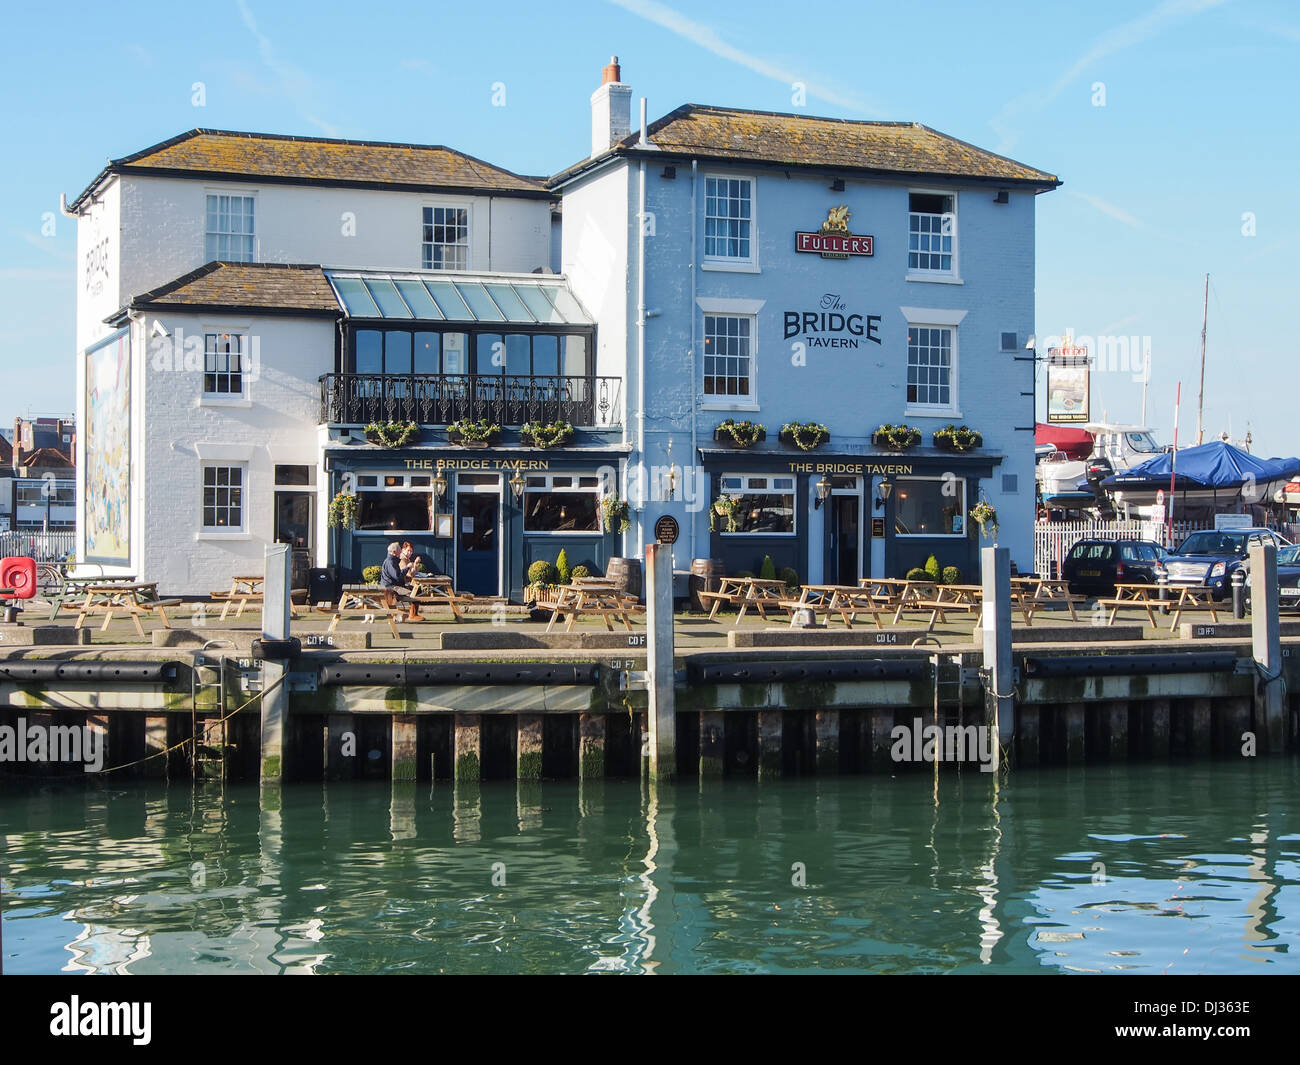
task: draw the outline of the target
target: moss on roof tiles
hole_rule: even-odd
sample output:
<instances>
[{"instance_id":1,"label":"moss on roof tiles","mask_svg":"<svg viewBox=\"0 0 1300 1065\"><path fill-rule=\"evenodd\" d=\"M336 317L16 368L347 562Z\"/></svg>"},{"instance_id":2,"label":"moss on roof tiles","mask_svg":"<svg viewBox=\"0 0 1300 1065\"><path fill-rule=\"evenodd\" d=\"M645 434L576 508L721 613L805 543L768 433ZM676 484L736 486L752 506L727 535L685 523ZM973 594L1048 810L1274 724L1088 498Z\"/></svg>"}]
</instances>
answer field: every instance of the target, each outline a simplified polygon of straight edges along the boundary
<instances>
[{"instance_id":1,"label":"moss on roof tiles","mask_svg":"<svg viewBox=\"0 0 1300 1065\"><path fill-rule=\"evenodd\" d=\"M421 188L471 188L514 193L544 193L542 179L520 176L447 147L303 138L198 129L115 162L112 166L121 170L169 170L291 180L406 186Z\"/></svg>"},{"instance_id":2,"label":"moss on roof tiles","mask_svg":"<svg viewBox=\"0 0 1300 1065\"><path fill-rule=\"evenodd\" d=\"M136 298L131 305L138 308L239 307L283 312L338 313L342 311L320 266L255 263L213 262Z\"/></svg>"},{"instance_id":3,"label":"moss on roof tiles","mask_svg":"<svg viewBox=\"0 0 1300 1065\"><path fill-rule=\"evenodd\" d=\"M692 105L685 105L651 124L647 131L650 142L659 150L692 156L802 167L840 168L846 170L972 178L1028 183L1047 188L1060 184L1056 176L985 150L916 123L858 121ZM615 151L636 149L640 134L634 133L614 147ZM553 185L585 166L585 162L551 179Z\"/></svg>"}]
</instances>

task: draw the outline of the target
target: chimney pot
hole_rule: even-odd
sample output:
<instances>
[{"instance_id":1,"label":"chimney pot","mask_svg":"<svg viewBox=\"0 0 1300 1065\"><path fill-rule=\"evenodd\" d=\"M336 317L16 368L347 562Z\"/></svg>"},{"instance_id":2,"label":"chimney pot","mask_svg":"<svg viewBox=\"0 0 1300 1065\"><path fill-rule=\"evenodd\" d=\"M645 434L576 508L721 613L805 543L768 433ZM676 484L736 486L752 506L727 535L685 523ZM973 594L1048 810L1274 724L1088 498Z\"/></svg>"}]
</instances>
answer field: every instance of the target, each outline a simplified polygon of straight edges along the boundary
<instances>
[{"instance_id":1,"label":"chimney pot","mask_svg":"<svg viewBox=\"0 0 1300 1065\"><path fill-rule=\"evenodd\" d=\"M609 64L602 69L602 85L613 82L617 83L621 81L621 70L617 56L611 56Z\"/></svg>"}]
</instances>

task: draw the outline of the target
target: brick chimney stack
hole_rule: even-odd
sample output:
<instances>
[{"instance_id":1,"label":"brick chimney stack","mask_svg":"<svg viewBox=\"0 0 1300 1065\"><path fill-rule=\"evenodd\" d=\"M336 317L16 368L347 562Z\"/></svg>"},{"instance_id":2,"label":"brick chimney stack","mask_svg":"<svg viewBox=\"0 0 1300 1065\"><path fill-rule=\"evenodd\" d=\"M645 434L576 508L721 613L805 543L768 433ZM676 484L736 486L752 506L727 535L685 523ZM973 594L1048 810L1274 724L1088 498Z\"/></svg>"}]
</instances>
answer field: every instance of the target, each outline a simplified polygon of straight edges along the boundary
<instances>
[{"instance_id":1,"label":"brick chimney stack","mask_svg":"<svg viewBox=\"0 0 1300 1065\"><path fill-rule=\"evenodd\" d=\"M617 56L612 56L609 64L602 69L602 85L591 95L592 117L592 157L599 155L630 134L632 87L621 82L621 71Z\"/></svg>"}]
</instances>

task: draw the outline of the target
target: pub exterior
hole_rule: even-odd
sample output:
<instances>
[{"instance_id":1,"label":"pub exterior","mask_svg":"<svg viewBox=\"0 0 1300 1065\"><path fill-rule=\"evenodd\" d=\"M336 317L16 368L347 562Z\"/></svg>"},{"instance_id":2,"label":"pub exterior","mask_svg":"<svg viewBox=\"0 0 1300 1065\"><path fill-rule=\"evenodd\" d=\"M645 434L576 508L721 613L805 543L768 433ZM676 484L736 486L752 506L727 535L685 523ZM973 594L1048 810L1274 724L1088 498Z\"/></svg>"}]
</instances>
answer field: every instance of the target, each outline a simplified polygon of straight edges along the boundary
<instances>
[{"instance_id":1,"label":"pub exterior","mask_svg":"<svg viewBox=\"0 0 1300 1065\"><path fill-rule=\"evenodd\" d=\"M639 558L658 529L676 523L675 568L709 557L733 572L791 567L801 580L852 583L861 576L899 575L931 556L973 578L981 538L969 515L978 500L997 508L1001 542L1025 569L1033 559L1033 371L1034 198L1057 178L913 124L853 122L688 105L633 131L629 87L612 61L591 101L592 155L547 180L520 176L446 148L195 130L109 164L67 210L78 218L78 423L87 429L78 493L79 556L160 584L166 594L205 594L260 566L266 543L291 543L298 584L313 566L356 581L393 540L410 540L431 570L452 575L461 590L523 600L530 564L558 557L603 573L613 558ZM602 502L627 501L629 530L607 529ZM957 449L942 431L950 424L974 429ZM342 525L330 519L342 497L353 511Z\"/></svg>"}]
</instances>

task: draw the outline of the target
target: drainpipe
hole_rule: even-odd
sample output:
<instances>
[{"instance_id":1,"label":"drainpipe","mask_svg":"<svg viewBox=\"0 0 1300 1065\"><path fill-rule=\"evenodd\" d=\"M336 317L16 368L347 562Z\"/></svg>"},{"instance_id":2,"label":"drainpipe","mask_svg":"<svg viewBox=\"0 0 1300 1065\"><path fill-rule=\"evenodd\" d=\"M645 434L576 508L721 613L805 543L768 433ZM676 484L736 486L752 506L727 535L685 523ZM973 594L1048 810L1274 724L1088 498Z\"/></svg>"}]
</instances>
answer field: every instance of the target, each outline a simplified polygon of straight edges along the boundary
<instances>
[{"instance_id":1,"label":"drainpipe","mask_svg":"<svg viewBox=\"0 0 1300 1065\"><path fill-rule=\"evenodd\" d=\"M690 228L690 301L688 310L690 323L690 357L692 377L692 397L696 395L696 389L702 380L702 374L697 366L696 349L697 250L696 243L697 176L698 160L692 157L691 166ZM692 467L697 454L698 403L693 398L691 416L691 446L690 457ZM697 504L690 512L689 529L689 541L692 553L696 550L696 527L699 508ZM684 467L682 483L686 483L687 475Z\"/></svg>"},{"instance_id":2,"label":"drainpipe","mask_svg":"<svg viewBox=\"0 0 1300 1065\"><path fill-rule=\"evenodd\" d=\"M637 265L637 315L636 319L638 358L637 369L637 407L636 411L637 453L642 469L641 481L643 492L642 513L638 515L638 542L635 557L642 557L644 537L643 519L644 505L644 491L648 475L645 452L645 385L646 351L645 336L646 308L645 255L646 165L643 157L639 165L638 210L637 216L638 236ZM644 150L646 146L646 98L642 97L640 103L641 128L638 146Z\"/></svg>"}]
</instances>

